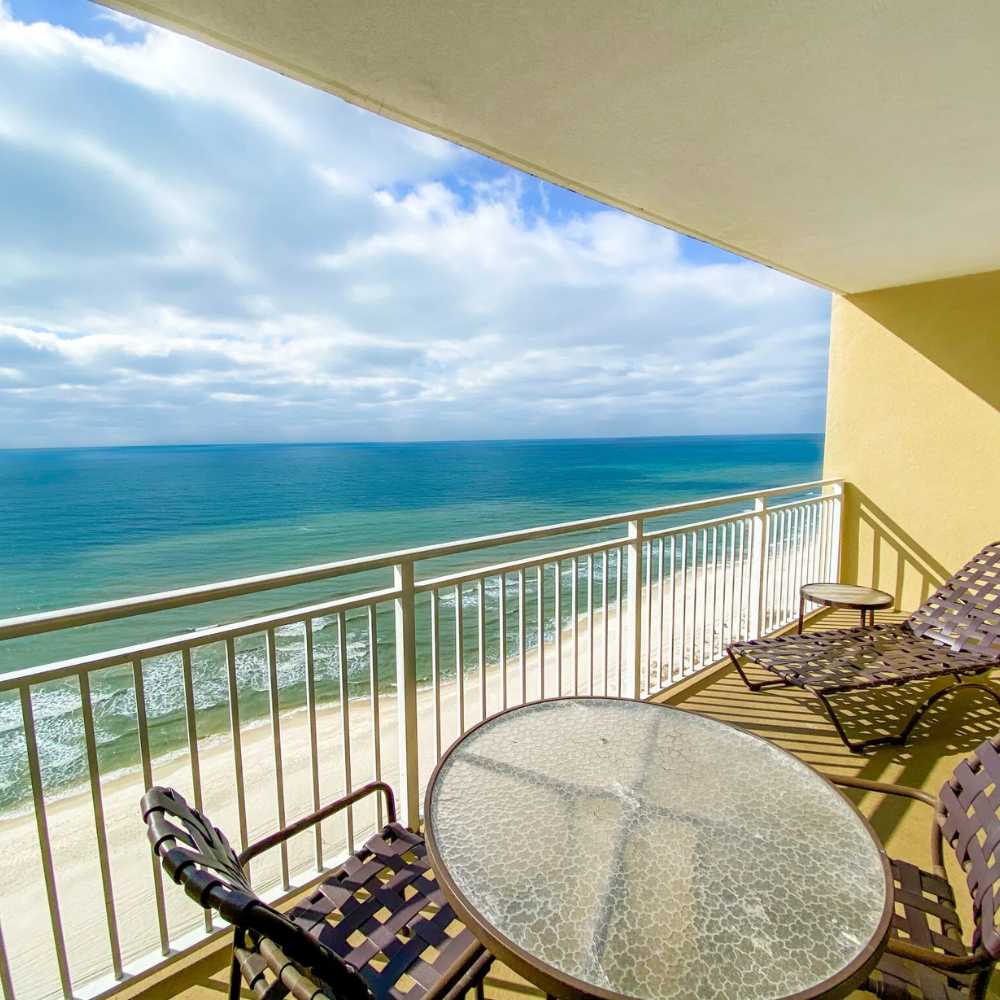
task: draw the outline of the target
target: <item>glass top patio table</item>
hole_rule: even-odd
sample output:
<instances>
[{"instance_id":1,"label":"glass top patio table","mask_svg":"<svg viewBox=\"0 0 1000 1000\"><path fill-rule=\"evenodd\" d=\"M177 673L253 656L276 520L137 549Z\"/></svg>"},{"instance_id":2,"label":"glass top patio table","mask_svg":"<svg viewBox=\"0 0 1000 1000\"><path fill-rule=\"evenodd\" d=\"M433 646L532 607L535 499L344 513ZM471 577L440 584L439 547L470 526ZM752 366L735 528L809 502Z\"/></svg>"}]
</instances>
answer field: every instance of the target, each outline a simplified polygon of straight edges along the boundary
<instances>
[{"instance_id":1,"label":"glass top patio table","mask_svg":"<svg viewBox=\"0 0 1000 1000\"><path fill-rule=\"evenodd\" d=\"M554 995L690 1000L843 996L863 981L883 949L892 910L888 863L866 821L832 785L801 761L767 741L729 725L676 709L619 699L579 698L538 702L499 714L471 730L444 755L428 786L424 811L428 848L436 876L457 911L489 950L521 974Z\"/></svg>"}]
</instances>

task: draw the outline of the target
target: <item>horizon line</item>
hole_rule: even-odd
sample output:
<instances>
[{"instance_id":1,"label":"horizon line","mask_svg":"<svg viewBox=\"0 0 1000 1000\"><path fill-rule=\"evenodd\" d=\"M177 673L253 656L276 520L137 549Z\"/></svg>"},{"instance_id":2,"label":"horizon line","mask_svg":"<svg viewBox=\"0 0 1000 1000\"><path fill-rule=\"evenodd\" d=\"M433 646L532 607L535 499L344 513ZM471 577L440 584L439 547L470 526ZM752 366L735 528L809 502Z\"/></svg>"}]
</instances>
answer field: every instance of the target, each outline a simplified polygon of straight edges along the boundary
<instances>
[{"instance_id":1,"label":"horizon line","mask_svg":"<svg viewBox=\"0 0 1000 1000\"><path fill-rule=\"evenodd\" d=\"M825 430L816 431L650 435L616 435L484 438L441 438L397 440L393 439L306 441L163 442L158 443L53 445L0 447L0 453L58 451L95 451L188 448L330 447L492 444L510 444L599 441L650 441L695 439L824 437Z\"/></svg>"}]
</instances>

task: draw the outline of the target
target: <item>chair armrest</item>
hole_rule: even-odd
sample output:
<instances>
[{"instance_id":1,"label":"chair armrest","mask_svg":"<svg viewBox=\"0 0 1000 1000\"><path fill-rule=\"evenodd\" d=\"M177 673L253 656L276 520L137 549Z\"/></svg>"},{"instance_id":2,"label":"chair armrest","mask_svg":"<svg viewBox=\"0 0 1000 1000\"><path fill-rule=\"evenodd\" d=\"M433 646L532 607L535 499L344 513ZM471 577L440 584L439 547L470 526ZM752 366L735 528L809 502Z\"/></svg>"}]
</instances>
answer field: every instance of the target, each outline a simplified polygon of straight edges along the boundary
<instances>
[{"instance_id":1,"label":"chair armrest","mask_svg":"<svg viewBox=\"0 0 1000 1000\"><path fill-rule=\"evenodd\" d=\"M839 776L823 772L819 772L830 781L836 785L913 799L931 807L937 810L937 800L926 792L909 786L897 785L858 778Z\"/></svg>"},{"instance_id":2,"label":"chair armrest","mask_svg":"<svg viewBox=\"0 0 1000 1000\"><path fill-rule=\"evenodd\" d=\"M886 952L927 966L945 971L958 972L971 972L988 968L994 964L992 957L981 947L965 955L949 955L916 945L908 940L900 938L890 938L887 943Z\"/></svg>"},{"instance_id":3,"label":"chair armrest","mask_svg":"<svg viewBox=\"0 0 1000 1000\"><path fill-rule=\"evenodd\" d=\"M922 790L903 785L895 785L853 777L845 777L819 772L824 777L835 785L899 797L912 799L930 807L937 813L938 803L936 799ZM935 874L947 880L947 876L944 868L942 834L939 824L936 820L931 827L931 856Z\"/></svg>"},{"instance_id":4,"label":"chair armrest","mask_svg":"<svg viewBox=\"0 0 1000 1000\"><path fill-rule=\"evenodd\" d=\"M382 793L385 798L388 823L395 823L397 819L394 795L390 785L380 781L375 781L362 786L349 794L341 797L318 810L249 845L238 856L239 863L245 867L247 863L265 851L281 843L350 806L371 794Z\"/></svg>"}]
</instances>

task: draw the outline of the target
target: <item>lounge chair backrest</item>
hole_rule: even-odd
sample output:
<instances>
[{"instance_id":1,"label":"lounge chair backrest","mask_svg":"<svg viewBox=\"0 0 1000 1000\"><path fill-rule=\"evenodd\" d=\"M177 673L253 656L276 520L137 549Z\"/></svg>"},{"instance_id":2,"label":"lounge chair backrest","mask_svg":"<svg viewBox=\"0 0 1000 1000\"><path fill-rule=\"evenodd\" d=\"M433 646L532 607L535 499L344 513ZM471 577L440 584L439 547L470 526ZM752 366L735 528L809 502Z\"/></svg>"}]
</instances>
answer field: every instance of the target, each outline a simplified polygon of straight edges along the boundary
<instances>
[{"instance_id":1,"label":"lounge chair backrest","mask_svg":"<svg viewBox=\"0 0 1000 1000\"><path fill-rule=\"evenodd\" d=\"M969 891L972 898L974 922L973 947L983 946L993 958L1000 958L1000 930L997 925L1000 890L1000 819L997 814L1000 807L1000 734L978 746L970 757L960 763L941 790L938 805L938 820L945 841L952 847L966 875Z\"/></svg>"},{"instance_id":2,"label":"lounge chair backrest","mask_svg":"<svg viewBox=\"0 0 1000 1000\"><path fill-rule=\"evenodd\" d=\"M906 620L916 636L923 636L958 651L993 652L1000 660L1000 542L994 542L983 549L947 581Z\"/></svg>"},{"instance_id":3,"label":"lounge chair backrest","mask_svg":"<svg viewBox=\"0 0 1000 1000\"><path fill-rule=\"evenodd\" d=\"M344 1000L371 1000L371 995L362 978L331 951L278 911L261 900L254 892L236 853L223 833L202 813L189 805L181 795L171 788L155 787L148 790L140 803L150 842L168 875L185 889L186 893L203 907L217 910L226 921L257 939L265 938L273 942L285 956L329 986L335 996Z\"/></svg>"}]
</instances>

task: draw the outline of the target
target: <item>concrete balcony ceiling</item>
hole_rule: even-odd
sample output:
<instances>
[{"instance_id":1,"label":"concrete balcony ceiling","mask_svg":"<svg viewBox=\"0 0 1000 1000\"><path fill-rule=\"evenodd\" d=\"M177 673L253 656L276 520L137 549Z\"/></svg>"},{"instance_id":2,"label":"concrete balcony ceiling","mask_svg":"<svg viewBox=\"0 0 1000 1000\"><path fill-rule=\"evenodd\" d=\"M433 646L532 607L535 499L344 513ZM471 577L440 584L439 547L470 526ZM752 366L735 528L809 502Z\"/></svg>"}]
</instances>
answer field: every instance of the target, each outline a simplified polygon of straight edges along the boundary
<instances>
[{"instance_id":1,"label":"concrete balcony ceiling","mask_svg":"<svg viewBox=\"0 0 1000 1000\"><path fill-rule=\"evenodd\" d=\"M762 0L627 0L611 4L596 0L437 0L433 3L378 0L110 0L110 6L196 37L361 105L613 205L841 292L855 292L1000 268L1000 74L1000 5L991 0L947 4L932 0L798 0L791 4Z\"/></svg>"}]
</instances>

